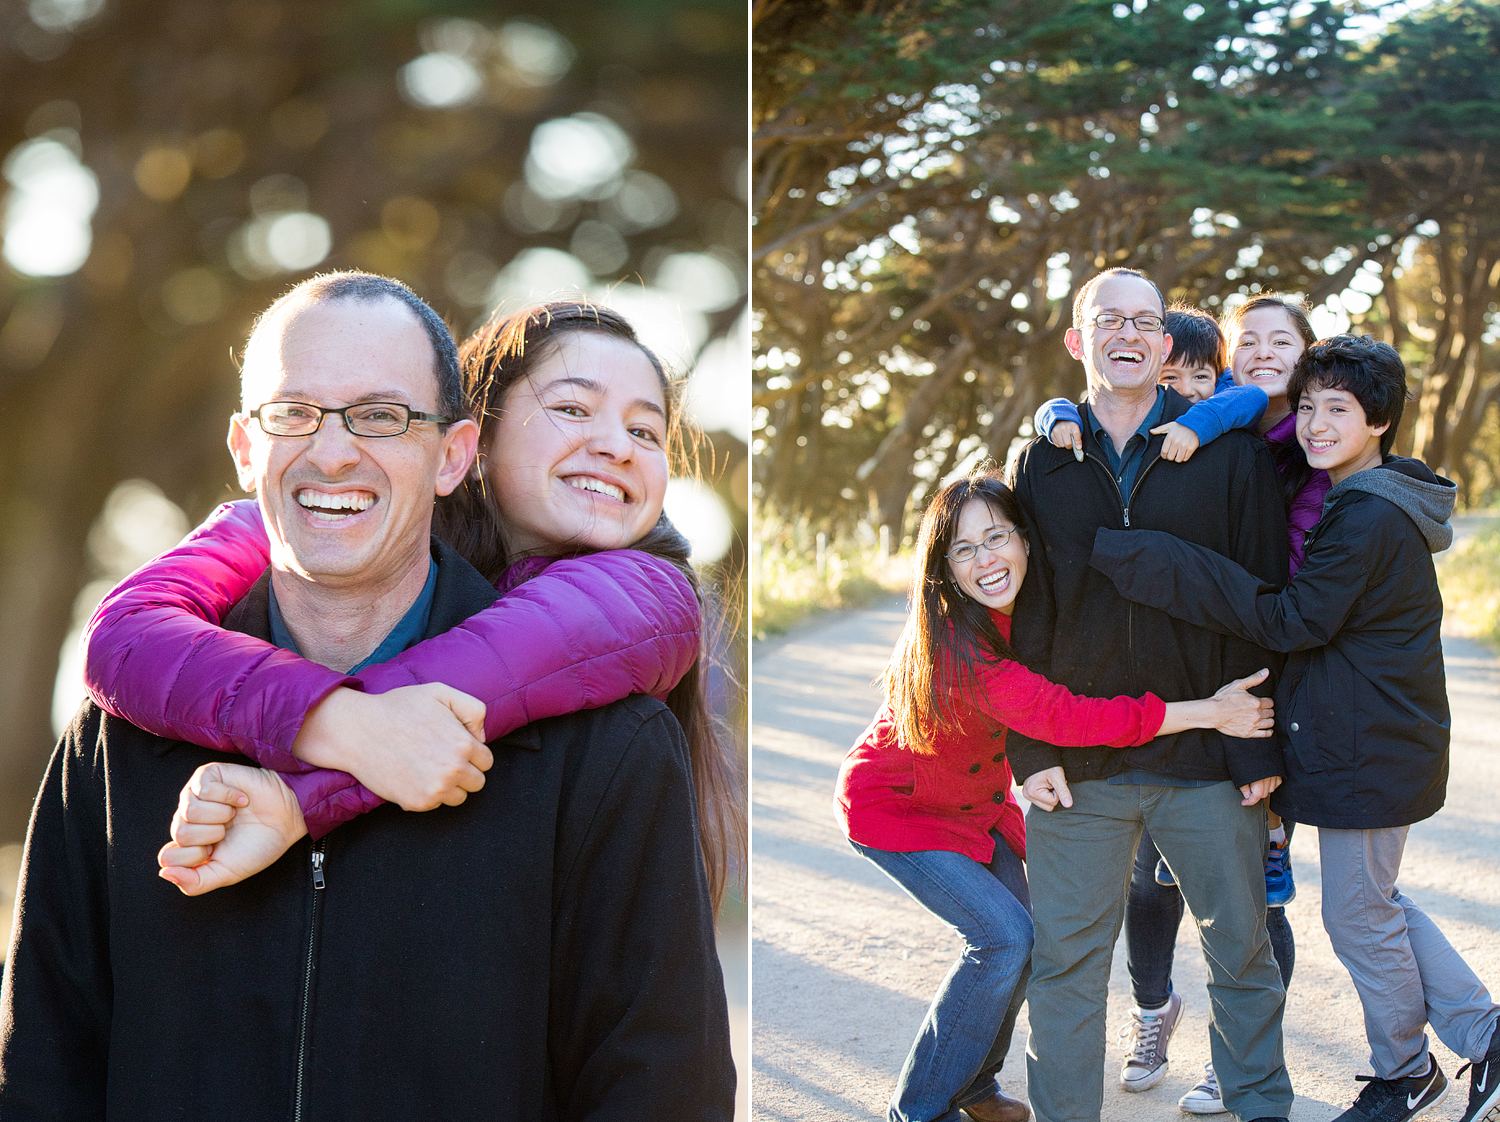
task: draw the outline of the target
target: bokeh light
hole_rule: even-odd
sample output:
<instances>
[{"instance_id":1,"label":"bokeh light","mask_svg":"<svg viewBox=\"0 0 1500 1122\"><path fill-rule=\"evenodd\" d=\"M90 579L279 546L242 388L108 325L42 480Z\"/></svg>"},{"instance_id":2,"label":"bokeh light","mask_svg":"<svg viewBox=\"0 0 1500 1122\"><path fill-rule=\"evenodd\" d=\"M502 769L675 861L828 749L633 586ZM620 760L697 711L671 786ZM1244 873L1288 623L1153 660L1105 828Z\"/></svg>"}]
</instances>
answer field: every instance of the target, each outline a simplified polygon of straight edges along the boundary
<instances>
[{"instance_id":1,"label":"bokeh light","mask_svg":"<svg viewBox=\"0 0 1500 1122\"><path fill-rule=\"evenodd\" d=\"M559 118L544 122L534 131L526 166L526 179L531 188L545 198L596 198L609 193L600 189L612 185L635 156L635 147L627 134L611 119L595 112L581 112L566 118Z\"/></svg>"},{"instance_id":2,"label":"bokeh light","mask_svg":"<svg viewBox=\"0 0 1500 1122\"><path fill-rule=\"evenodd\" d=\"M100 13L104 6L104 0L29 0L28 15L37 26L47 31L58 33L70 32L83 23Z\"/></svg>"},{"instance_id":3,"label":"bokeh light","mask_svg":"<svg viewBox=\"0 0 1500 1122\"><path fill-rule=\"evenodd\" d=\"M74 603L72 627L62 649L53 694L52 717L54 731L60 736L72 718L84 696L80 643L83 627L102 598L121 578L153 557L179 543L190 527L185 513L149 481L128 478L113 489L88 535L89 559L98 576L80 591Z\"/></svg>"},{"instance_id":4,"label":"bokeh light","mask_svg":"<svg viewBox=\"0 0 1500 1122\"><path fill-rule=\"evenodd\" d=\"M637 232L656 228L669 222L677 215L679 208L676 196L669 184L657 176L633 168L622 174L618 188L601 201L601 211L608 216L613 224L627 232Z\"/></svg>"},{"instance_id":5,"label":"bokeh light","mask_svg":"<svg viewBox=\"0 0 1500 1122\"><path fill-rule=\"evenodd\" d=\"M710 342L700 354L687 387L687 408L697 425L705 431L724 431L747 443L750 435L751 385L746 373L746 360L750 339L749 310L741 314L733 331Z\"/></svg>"},{"instance_id":6,"label":"bokeh light","mask_svg":"<svg viewBox=\"0 0 1500 1122\"><path fill-rule=\"evenodd\" d=\"M78 270L87 259L92 241L90 222L99 201L98 178L80 162L76 152L77 134L57 129L53 133L19 144L4 161L4 176L13 185L5 204L3 257L16 271L33 276L65 276Z\"/></svg>"},{"instance_id":7,"label":"bokeh light","mask_svg":"<svg viewBox=\"0 0 1500 1122\"><path fill-rule=\"evenodd\" d=\"M511 76L518 84L533 86L549 85L562 77L573 63L576 53L571 44L554 30L532 20L516 19L504 24L497 37L497 46L502 57L510 66Z\"/></svg>"},{"instance_id":8,"label":"bokeh light","mask_svg":"<svg viewBox=\"0 0 1500 1122\"><path fill-rule=\"evenodd\" d=\"M489 296L489 304L508 307L561 294L580 294L586 289L591 279L589 270L579 259L567 252L546 247L533 247L521 251L495 277Z\"/></svg>"},{"instance_id":9,"label":"bokeh light","mask_svg":"<svg viewBox=\"0 0 1500 1122\"><path fill-rule=\"evenodd\" d=\"M743 281L725 262L708 253L677 253L664 258L654 278L655 286L677 297L685 308L704 313L722 310L734 304L743 294Z\"/></svg>"},{"instance_id":10,"label":"bokeh light","mask_svg":"<svg viewBox=\"0 0 1500 1122\"><path fill-rule=\"evenodd\" d=\"M691 561L697 566L711 564L724 556L733 541L734 527L722 503L713 490L699 480L690 478L672 478L668 484L664 506L665 513L672 522L688 539L692 547Z\"/></svg>"},{"instance_id":11,"label":"bokeh light","mask_svg":"<svg viewBox=\"0 0 1500 1122\"><path fill-rule=\"evenodd\" d=\"M483 86L483 79L477 68L465 58L448 52L432 52L421 56L406 65L400 73L402 91L414 104L427 108L451 108L470 104L475 101Z\"/></svg>"},{"instance_id":12,"label":"bokeh light","mask_svg":"<svg viewBox=\"0 0 1500 1122\"><path fill-rule=\"evenodd\" d=\"M226 249L231 266L248 280L310 269L323 261L333 247L331 229L325 219L311 212L295 211L285 213L271 212L257 217L242 227L228 242Z\"/></svg>"}]
</instances>

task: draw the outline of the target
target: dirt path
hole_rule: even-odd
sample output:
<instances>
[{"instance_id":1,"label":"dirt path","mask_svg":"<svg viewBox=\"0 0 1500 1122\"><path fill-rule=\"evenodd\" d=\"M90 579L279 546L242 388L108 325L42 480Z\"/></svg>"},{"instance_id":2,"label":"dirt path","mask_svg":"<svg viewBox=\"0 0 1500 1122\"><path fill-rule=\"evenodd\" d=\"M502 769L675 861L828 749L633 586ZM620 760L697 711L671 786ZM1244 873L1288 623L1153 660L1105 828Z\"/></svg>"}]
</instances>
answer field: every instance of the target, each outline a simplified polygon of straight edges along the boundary
<instances>
[{"instance_id":1,"label":"dirt path","mask_svg":"<svg viewBox=\"0 0 1500 1122\"><path fill-rule=\"evenodd\" d=\"M873 683L902 625L904 604L894 597L872 609L831 617L757 650L753 663L753 1118L767 1120L880 1120L902 1060L933 992L957 951L957 938L915 904L871 864L850 851L833 816L831 794L838 763L878 707ZM1400 887L1423 906L1494 991L1500 991L1500 754L1500 663L1475 642L1445 639L1454 735L1447 808L1411 830ZM1300 893L1288 910L1299 949L1285 1022L1288 1063L1297 1093L1292 1122L1326 1122L1358 1092L1352 1077L1368 1070L1360 1007L1320 925L1316 830L1297 832L1291 849ZM1196 1082L1207 1059L1205 972L1191 924L1183 923L1174 978L1186 1009L1172 1044L1170 1074L1152 1091L1126 1095L1116 1087L1118 1053L1110 1053L1104 1122L1181 1117L1175 1101ZM1008 1091L1024 1095L1026 1022L1024 1012L1003 1076ZM1122 940L1111 981L1110 1025L1121 1024L1128 1008ZM1458 1119L1466 1100L1468 1077L1424 1122ZM1450 1077L1461 1063L1435 1042L1440 1064Z\"/></svg>"}]
</instances>

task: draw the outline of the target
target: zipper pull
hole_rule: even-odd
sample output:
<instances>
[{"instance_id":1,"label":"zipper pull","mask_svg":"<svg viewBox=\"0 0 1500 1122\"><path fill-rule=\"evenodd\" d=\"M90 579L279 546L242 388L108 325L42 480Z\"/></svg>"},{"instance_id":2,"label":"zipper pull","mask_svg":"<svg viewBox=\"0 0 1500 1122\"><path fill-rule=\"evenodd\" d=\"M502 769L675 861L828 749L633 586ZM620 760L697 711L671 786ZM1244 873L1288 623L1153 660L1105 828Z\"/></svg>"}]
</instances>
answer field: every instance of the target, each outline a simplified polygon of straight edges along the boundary
<instances>
[{"instance_id":1,"label":"zipper pull","mask_svg":"<svg viewBox=\"0 0 1500 1122\"><path fill-rule=\"evenodd\" d=\"M325 876L323 870L324 853L320 850L314 850L312 854L312 862L313 882L315 890L326 888Z\"/></svg>"},{"instance_id":2,"label":"zipper pull","mask_svg":"<svg viewBox=\"0 0 1500 1122\"><path fill-rule=\"evenodd\" d=\"M1124 522L1124 526L1126 529L1130 528L1130 522L1128 505L1123 508Z\"/></svg>"}]
</instances>

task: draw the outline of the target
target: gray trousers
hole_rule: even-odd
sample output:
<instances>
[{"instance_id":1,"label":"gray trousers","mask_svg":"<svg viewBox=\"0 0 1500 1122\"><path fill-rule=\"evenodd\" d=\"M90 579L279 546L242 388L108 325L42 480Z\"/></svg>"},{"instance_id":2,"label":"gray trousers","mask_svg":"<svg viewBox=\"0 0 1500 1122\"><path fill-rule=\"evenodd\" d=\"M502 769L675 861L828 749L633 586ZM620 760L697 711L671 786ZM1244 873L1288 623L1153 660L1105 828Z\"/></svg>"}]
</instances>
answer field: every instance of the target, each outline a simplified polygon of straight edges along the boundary
<instances>
[{"instance_id":1,"label":"gray trousers","mask_svg":"<svg viewBox=\"0 0 1500 1122\"><path fill-rule=\"evenodd\" d=\"M1074 807L1044 812L1033 807L1027 814L1027 860L1036 935L1029 988L1028 1093L1037 1122L1098 1122L1102 1108L1107 994L1113 948L1122 926L1129 877L1143 824L1169 864L1196 921L1208 969L1211 1054L1228 1109L1241 1121L1287 1116L1294 1097L1283 1059L1281 1026L1285 995L1265 930L1264 856L1268 836L1264 806L1241 807L1239 790L1229 781L1197 789L1085 781L1071 785Z\"/></svg>"},{"instance_id":2,"label":"gray trousers","mask_svg":"<svg viewBox=\"0 0 1500 1122\"><path fill-rule=\"evenodd\" d=\"M1429 1045L1423 1028L1429 1024L1446 1047L1469 1060L1482 1061L1500 1015L1486 988L1431 920L1395 886L1409 826L1374 830L1318 829L1322 884L1322 917L1335 952L1350 973L1362 1004L1373 1070L1377 1078L1393 1079L1426 1073Z\"/></svg>"}]
</instances>

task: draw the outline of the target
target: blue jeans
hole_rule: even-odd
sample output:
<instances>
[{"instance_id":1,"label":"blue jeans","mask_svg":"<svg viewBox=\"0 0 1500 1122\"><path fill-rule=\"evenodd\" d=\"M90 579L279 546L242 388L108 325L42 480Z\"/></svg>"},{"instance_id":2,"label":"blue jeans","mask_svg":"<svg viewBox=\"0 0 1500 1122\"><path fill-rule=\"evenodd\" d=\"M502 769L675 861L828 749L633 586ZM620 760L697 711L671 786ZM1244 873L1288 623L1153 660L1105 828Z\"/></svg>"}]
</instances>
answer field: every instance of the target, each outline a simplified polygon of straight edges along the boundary
<instances>
[{"instance_id":1,"label":"blue jeans","mask_svg":"<svg viewBox=\"0 0 1500 1122\"><path fill-rule=\"evenodd\" d=\"M1128 889L1125 926L1128 970L1134 1002L1141 1008L1157 1008L1166 1003L1173 991L1171 978L1176 940L1185 909L1179 887L1159 885L1154 877L1159 854L1147 831L1143 829ZM1289 987L1295 961L1295 940L1283 907L1266 909L1266 928L1285 989ZM1295 823L1284 820L1289 840Z\"/></svg>"},{"instance_id":2,"label":"blue jeans","mask_svg":"<svg viewBox=\"0 0 1500 1122\"><path fill-rule=\"evenodd\" d=\"M954 929L964 939L964 947L936 993L906 1061L888 1110L889 1122L960 1122L959 1110L989 1097L995 1091L994 1076L1002 1067L1025 991L1033 939L1029 892L1022 862L993 831L996 840L994 856L987 866L961 854L947 851L892 852L850 843L856 851L871 860L926 909Z\"/></svg>"}]
</instances>

